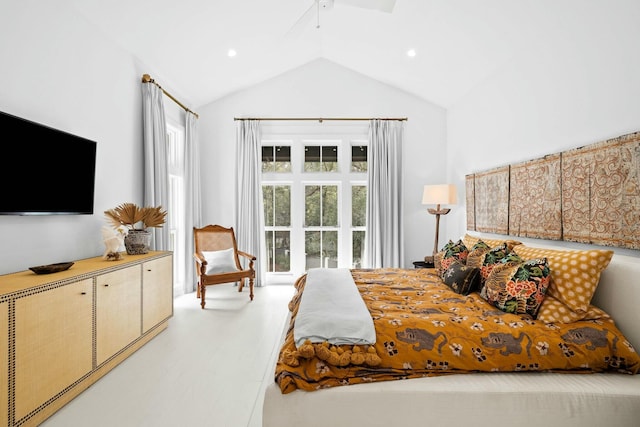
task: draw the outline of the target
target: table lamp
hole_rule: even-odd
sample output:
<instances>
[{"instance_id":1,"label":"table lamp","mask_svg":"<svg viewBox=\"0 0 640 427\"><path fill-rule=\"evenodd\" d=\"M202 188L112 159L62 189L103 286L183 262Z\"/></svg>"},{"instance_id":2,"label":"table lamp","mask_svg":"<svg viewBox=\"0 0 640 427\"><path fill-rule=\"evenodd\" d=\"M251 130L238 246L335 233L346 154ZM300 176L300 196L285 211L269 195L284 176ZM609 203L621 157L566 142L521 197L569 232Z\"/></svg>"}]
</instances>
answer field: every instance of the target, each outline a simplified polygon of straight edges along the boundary
<instances>
[{"instance_id":1,"label":"table lamp","mask_svg":"<svg viewBox=\"0 0 640 427\"><path fill-rule=\"evenodd\" d=\"M435 215L436 220L435 239L433 251L433 256L425 256L425 262L430 263L434 263L435 256L438 251L439 227L440 216L445 215L450 212L450 208L441 208L441 205L456 204L456 185L446 184L440 185L425 185L423 190L422 205L436 205L435 209L431 208L427 208L429 213Z\"/></svg>"}]
</instances>

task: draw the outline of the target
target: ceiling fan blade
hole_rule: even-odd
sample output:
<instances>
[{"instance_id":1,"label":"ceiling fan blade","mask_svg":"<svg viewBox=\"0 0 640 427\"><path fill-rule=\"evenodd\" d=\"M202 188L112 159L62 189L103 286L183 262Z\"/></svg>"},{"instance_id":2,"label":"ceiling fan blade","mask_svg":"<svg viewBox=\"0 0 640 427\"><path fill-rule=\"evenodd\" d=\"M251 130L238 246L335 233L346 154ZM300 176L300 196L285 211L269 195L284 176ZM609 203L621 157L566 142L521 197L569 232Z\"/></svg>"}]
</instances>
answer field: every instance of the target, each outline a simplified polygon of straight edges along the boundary
<instances>
[{"instance_id":1,"label":"ceiling fan blade","mask_svg":"<svg viewBox=\"0 0 640 427\"><path fill-rule=\"evenodd\" d=\"M311 4L306 10L298 19L289 29L285 34L285 37L294 36L292 35L297 34L304 30L315 16L317 14L318 0L314 0Z\"/></svg>"},{"instance_id":2,"label":"ceiling fan blade","mask_svg":"<svg viewBox=\"0 0 640 427\"><path fill-rule=\"evenodd\" d=\"M361 8L377 10L384 12L390 13L393 11L396 1L397 0L335 0L343 4Z\"/></svg>"}]
</instances>

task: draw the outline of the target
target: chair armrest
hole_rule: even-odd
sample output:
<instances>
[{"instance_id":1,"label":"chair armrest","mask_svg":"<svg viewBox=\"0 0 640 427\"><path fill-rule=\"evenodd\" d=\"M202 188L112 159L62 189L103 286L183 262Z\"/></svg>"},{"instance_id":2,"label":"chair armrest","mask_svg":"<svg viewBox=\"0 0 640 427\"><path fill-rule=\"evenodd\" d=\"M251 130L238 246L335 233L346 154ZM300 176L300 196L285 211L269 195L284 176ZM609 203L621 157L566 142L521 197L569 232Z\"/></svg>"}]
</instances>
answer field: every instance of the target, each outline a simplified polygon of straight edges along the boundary
<instances>
[{"instance_id":1,"label":"chair armrest","mask_svg":"<svg viewBox=\"0 0 640 427\"><path fill-rule=\"evenodd\" d=\"M198 264L205 265L207 264L207 262L205 258L199 253L194 253L193 255L195 260Z\"/></svg>"},{"instance_id":2,"label":"chair armrest","mask_svg":"<svg viewBox=\"0 0 640 427\"><path fill-rule=\"evenodd\" d=\"M194 259L197 264L196 273L199 277L206 274L207 264L208 264L206 260L201 254L197 252L193 254Z\"/></svg>"},{"instance_id":3,"label":"chair armrest","mask_svg":"<svg viewBox=\"0 0 640 427\"><path fill-rule=\"evenodd\" d=\"M257 258L254 256L239 250L237 251L238 255L239 255L243 256L251 260L251 261L255 261Z\"/></svg>"}]
</instances>

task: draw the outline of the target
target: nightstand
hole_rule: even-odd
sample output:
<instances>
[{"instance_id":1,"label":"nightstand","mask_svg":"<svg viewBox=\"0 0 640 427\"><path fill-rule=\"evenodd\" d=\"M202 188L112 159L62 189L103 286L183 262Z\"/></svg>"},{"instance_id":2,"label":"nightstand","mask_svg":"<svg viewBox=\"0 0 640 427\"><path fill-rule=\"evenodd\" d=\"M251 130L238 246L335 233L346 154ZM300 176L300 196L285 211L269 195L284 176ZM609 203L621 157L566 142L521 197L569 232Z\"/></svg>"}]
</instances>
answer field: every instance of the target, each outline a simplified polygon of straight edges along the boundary
<instances>
[{"instance_id":1,"label":"nightstand","mask_svg":"<svg viewBox=\"0 0 640 427\"><path fill-rule=\"evenodd\" d=\"M431 263L423 261L414 261L413 264L415 268L435 268L434 263Z\"/></svg>"}]
</instances>

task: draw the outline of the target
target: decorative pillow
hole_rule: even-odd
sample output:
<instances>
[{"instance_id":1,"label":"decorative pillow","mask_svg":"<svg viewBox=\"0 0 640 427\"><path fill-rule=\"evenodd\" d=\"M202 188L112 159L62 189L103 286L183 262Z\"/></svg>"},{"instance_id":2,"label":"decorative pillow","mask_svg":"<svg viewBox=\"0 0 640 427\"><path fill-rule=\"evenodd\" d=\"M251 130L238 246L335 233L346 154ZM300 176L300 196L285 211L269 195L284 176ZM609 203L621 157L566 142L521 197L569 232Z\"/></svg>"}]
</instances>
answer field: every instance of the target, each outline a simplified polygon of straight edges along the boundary
<instances>
[{"instance_id":1,"label":"decorative pillow","mask_svg":"<svg viewBox=\"0 0 640 427\"><path fill-rule=\"evenodd\" d=\"M547 257L551 273L551 280L547 294L537 319L550 323L556 322L569 323L585 318L589 309L592 298L598 285L601 273L608 265L613 255L613 250L566 250L528 247L524 245L517 245L513 251L525 259Z\"/></svg>"},{"instance_id":2,"label":"decorative pillow","mask_svg":"<svg viewBox=\"0 0 640 427\"><path fill-rule=\"evenodd\" d=\"M439 275L441 276L442 272L441 263L444 256L445 251L449 248L455 244L452 240L449 240L443 247L441 250L434 255L434 266L436 269Z\"/></svg>"},{"instance_id":3,"label":"decorative pillow","mask_svg":"<svg viewBox=\"0 0 640 427\"><path fill-rule=\"evenodd\" d=\"M443 247L441 251L436 254L434 261L435 266L437 269L438 273L441 277L446 269L450 266L453 261L458 260L465 263L469 252L467 248L460 238L456 243L451 240Z\"/></svg>"},{"instance_id":4,"label":"decorative pillow","mask_svg":"<svg viewBox=\"0 0 640 427\"><path fill-rule=\"evenodd\" d=\"M500 260L501 263L516 262L524 262L525 260L517 254L514 252L509 252L508 254L501 259Z\"/></svg>"},{"instance_id":5,"label":"decorative pillow","mask_svg":"<svg viewBox=\"0 0 640 427\"><path fill-rule=\"evenodd\" d=\"M444 283L448 285L452 290L459 294L467 295L471 292L478 290L480 285L480 268L469 267L459 260L454 260L444 272L442 276Z\"/></svg>"},{"instance_id":6,"label":"decorative pillow","mask_svg":"<svg viewBox=\"0 0 640 427\"><path fill-rule=\"evenodd\" d=\"M546 323L562 323L567 324L582 320L588 320L613 321L609 315L609 314L600 309L595 306L591 305L586 313L579 313L571 310L568 306L552 296L548 294L549 290L547 290L547 294L540 308L537 319Z\"/></svg>"},{"instance_id":7,"label":"decorative pillow","mask_svg":"<svg viewBox=\"0 0 640 427\"><path fill-rule=\"evenodd\" d=\"M235 260L234 248L216 251L202 251L203 256L207 262L206 275L238 271Z\"/></svg>"},{"instance_id":8,"label":"decorative pillow","mask_svg":"<svg viewBox=\"0 0 640 427\"><path fill-rule=\"evenodd\" d=\"M443 248L443 257L441 263L442 270L446 270L452 262L456 260L466 263L466 261L469 251L462 241L463 240L459 240L454 244L450 245L446 248Z\"/></svg>"},{"instance_id":9,"label":"decorative pillow","mask_svg":"<svg viewBox=\"0 0 640 427\"><path fill-rule=\"evenodd\" d=\"M508 254L507 243L503 243L490 249L482 248L477 249L469 253L466 264L471 267L481 268L481 282L483 283L489 275L495 264L500 263L503 258Z\"/></svg>"},{"instance_id":10,"label":"decorative pillow","mask_svg":"<svg viewBox=\"0 0 640 427\"><path fill-rule=\"evenodd\" d=\"M478 241L482 241L491 247L496 247L505 242L509 251L510 251L517 245L523 244L521 242L516 240L506 239L495 239L481 238L467 234L462 239L464 243L468 248L472 248Z\"/></svg>"},{"instance_id":11,"label":"decorative pillow","mask_svg":"<svg viewBox=\"0 0 640 427\"><path fill-rule=\"evenodd\" d=\"M499 309L508 313L521 314L528 314L535 319L543 301L550 282L550 270L546 257L523 262L511 261L495 265L485 282L480 295Z\"/></svg>"},{"instance_id":12,"label":"decorative pillow","mask_svg":"<svg viewBox=\"0 0 640 427\"><path fill-rule=\"evenodd\" d=\"M490 248L492 247L482 240L479 240L472 246L471 251L479 249L492 249Z\"/></svg>"}]
</instances>

